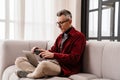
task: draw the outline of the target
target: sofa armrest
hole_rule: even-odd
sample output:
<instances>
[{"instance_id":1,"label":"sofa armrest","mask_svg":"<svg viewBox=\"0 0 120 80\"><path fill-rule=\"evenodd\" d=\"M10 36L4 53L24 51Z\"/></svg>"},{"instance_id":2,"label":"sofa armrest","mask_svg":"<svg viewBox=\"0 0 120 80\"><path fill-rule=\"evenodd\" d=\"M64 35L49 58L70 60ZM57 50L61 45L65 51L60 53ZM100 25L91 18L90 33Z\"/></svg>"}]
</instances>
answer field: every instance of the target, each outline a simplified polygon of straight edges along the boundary
<instances>
[{"instance_id":1,"label":"sofa armrest","mask_svg":"<svg viewBox=\"0 0 120 80\"><path fill-rule=\"evenodd\" d=\"M44 49L47 49L47 42L49 41L25 41L11 40L6 40L4 41L0 41L0 80L1 80L2 76L2 74L6 67L7 68L9 66L14 64L16 58L20 56L24 56L25 55L21 52L24 50L31 50L32 47L37 46Z\"/></svg>"}]
</instances>

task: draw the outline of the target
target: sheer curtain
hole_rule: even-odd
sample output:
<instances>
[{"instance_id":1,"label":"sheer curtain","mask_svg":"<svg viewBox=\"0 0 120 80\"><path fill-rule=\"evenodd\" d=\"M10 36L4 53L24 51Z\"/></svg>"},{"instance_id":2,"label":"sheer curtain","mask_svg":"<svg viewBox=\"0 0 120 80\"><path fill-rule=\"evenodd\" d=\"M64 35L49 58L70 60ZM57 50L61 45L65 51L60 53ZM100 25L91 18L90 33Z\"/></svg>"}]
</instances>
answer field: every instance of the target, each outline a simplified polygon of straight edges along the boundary
<instances>
[{"instance_id":1,"label":"sheer curtain","mask_svg":"<svg viewBox=\"0 0 120 80\"><path fill-rule=\"evenodd\" d=\"M55 35L54 36L55 28L57 31L58 32L59 32L58 28L56 28L56 12L56 8L54 4L55 4L55 0L26 0L25 4L26 2L25 11L26 11L25 16L25 39L34 39L32 40L36 39L45 40L54 39Z\"/></svg>"},{"instance_id":2,"label":"sheer curtain","mask_svg":"<svg viewBox=\"0 0 120 80\"><path fill-rule=\"evenodd\" d=\"M59 10L63 9L67 9L71 11L73 16L73 24L79 31L80 29L80 8L81 2L78 0L14 0L14 31L13 33L14 39L23 40L52 40L56 39L56 38L60 32L60 31L58 27L56 27L56 14Z\"/></svg>"}]
</instances>

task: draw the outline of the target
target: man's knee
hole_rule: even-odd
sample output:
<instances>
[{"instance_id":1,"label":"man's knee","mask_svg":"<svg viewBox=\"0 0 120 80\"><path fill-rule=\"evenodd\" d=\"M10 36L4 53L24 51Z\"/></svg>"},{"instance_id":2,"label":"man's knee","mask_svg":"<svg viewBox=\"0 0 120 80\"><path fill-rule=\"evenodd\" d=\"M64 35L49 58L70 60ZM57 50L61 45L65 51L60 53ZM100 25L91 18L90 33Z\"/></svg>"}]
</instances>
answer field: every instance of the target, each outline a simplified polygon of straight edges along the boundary
<instances>
[{"instance_id":1,"label":"man's knee","mask_svg":"<svg viewBox=\"0 0 120 80\"><path fill-rule=\"evenodd\" d=\"M18 57L15 61L15 65L19 65L19 63L26 61L27 61L27 58L23 57Z\"/></svg>"},{"instance_id":2,"label":"man's knee","mask_svg":"<svg viewBox=\"0 0 120 80\"><path fill-rule=\"evenodd\" d=\"M39 65L37 66L40 66L43 70L48 67L49 62L47 61L41 61Z\"/></svg>"}]
</instances>

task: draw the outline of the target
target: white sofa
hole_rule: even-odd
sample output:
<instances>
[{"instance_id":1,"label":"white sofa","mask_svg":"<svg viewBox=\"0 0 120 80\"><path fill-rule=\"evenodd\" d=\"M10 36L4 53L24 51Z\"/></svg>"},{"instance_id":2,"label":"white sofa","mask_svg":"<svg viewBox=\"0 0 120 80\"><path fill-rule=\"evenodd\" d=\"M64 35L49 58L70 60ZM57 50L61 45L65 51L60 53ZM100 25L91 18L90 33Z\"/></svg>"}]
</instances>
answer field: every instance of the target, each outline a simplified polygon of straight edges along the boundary
<instances>
[{"instance_id":1,"label":"white sofa","mask_svg":"<svg viewBox=\"0 0 120 80\"><path fill-rule=\"evenodd\" d=\"M49 49L51 47L52 43L48 41L19 41L11 40L8 40L4 41L0 41L0 80L120 80L120 43L118 42L109 42L91 41L87 42L85 50L83 57L83 72L81 73L75 74L68 77L59 77L57 76L49 78L35 79L22 78L20 79L15 73L16 69L17 69L15 65L14 64L15 59L19 56L24 56L24 53L22 53L22 50L29 50L34 46L38 46L45 49Z\"/></svg>"}]
</instances>

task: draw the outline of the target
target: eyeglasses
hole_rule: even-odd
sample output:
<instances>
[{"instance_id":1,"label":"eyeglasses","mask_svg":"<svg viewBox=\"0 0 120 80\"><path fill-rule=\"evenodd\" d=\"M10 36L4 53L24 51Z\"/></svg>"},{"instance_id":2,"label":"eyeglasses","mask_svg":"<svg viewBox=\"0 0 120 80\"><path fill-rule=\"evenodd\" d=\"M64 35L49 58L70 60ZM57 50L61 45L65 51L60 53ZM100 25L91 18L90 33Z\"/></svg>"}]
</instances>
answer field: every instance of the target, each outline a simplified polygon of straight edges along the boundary
<instances>
[{"instance_id":1,"label":"eyeglasses","mask_svg":"<svg viewBox=\"0 0 120 80\"><path fill-rule=\"evenodd\" d=\"M69 21L69 19L68 19L64 21L57 22L57 25L60 26L64 24L64 23Z\"/></svg>"}]
</instances>

